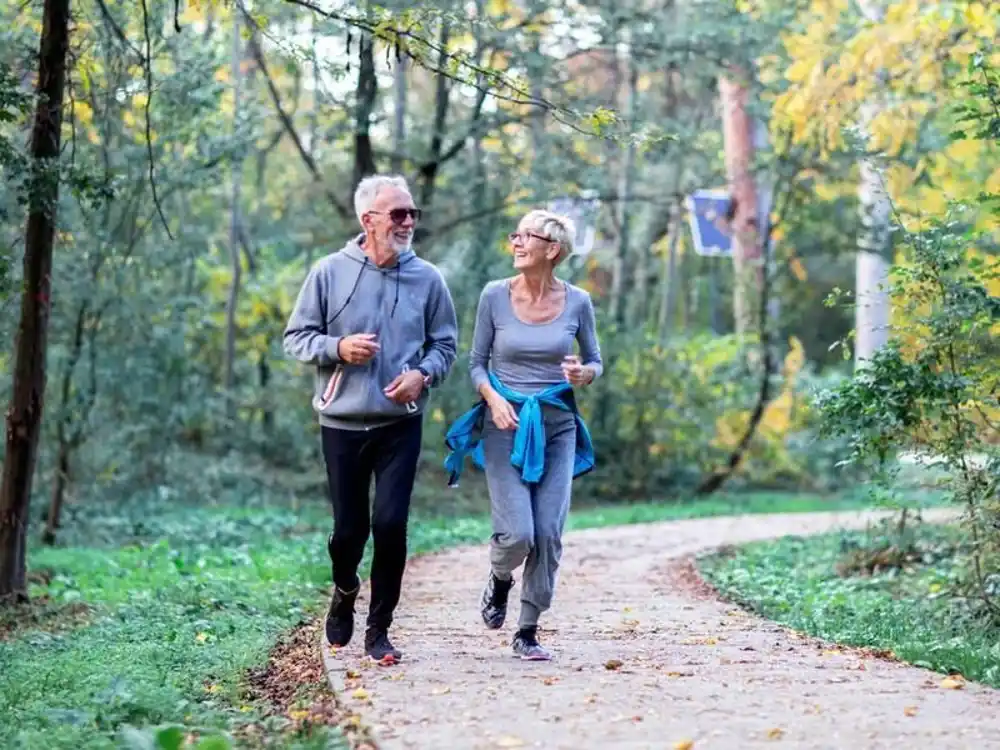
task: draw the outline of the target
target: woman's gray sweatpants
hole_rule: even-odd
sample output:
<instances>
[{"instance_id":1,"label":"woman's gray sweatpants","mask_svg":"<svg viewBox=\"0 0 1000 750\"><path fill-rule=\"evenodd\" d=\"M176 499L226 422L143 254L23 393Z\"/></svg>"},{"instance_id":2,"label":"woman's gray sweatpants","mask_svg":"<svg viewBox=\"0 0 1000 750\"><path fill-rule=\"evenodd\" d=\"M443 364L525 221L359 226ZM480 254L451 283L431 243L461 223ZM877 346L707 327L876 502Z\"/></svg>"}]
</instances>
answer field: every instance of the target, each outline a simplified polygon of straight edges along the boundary
<instances>
[{"instance_id":1,"label":"woman's gray sweatpants","mask_svg":"<svg viewBox=\"0 0 1000 750\"><path fill-rule=\"evenodd\" d=\"M514 570L524 563L519 627L537 626L539 615L550 607L562 552L561 538L570 506L575 454L576 428L573 414L544 405L543 414L546 435L545 470L541 482L533 486L523 482L518 471L510 463L515 431L500 431L488 416L485 421L483 441L486 473L491 503L493 533L490 543L490 560L493 573L500 579L509 580Z\"/></svg>"}]
</instances>

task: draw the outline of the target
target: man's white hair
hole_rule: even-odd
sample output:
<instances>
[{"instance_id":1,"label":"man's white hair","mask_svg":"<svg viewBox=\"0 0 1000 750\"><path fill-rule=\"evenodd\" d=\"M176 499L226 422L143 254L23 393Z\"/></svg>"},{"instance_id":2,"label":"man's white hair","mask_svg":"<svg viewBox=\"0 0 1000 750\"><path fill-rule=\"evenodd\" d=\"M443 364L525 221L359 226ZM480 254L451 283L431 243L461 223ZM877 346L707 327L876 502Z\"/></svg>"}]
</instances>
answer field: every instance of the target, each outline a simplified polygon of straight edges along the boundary
<instances>
[{"instance_id":1,"label":"man's white hair","mask_svg":"<svg viewBox=\"0 0 1000 750\"><path fill-rule=\"evenodd\" d=\"M539 234L547 236L560 245L560 253L554 261L555 265L560 263L573 253L576 230L574 222L568 217L543 209L535 209L526 214L523 220Z\"/></svg>"},{"instance_id":2,"label":"man's white hair","mask_svg":"<svg viewBox=\"0 0 1000 750\"><path fill-rule=\"evenodd\" d=\"M361 179L354 193L354 205L359 224L364 213L369 211L378 194L387 187L396 187L411 193L404 177L395 175L372 175Z\"/></svg>"}]
</instances>

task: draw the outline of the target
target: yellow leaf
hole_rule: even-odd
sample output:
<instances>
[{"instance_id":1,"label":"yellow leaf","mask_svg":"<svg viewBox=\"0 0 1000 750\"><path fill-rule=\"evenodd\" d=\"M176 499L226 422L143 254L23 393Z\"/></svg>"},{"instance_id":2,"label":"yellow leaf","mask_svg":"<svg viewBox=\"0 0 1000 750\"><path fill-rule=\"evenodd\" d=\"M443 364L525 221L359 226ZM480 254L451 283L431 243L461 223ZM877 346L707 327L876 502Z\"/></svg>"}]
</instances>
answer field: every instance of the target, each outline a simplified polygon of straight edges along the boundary
<instances>
[{"instance_id":1,"label":"yellow leaf","mask_svg":"<svg viewBox=\"0 0 1000 750\"><path fill-rule=\"evenodd\" d=\"M944 689L951 689L956 690L964 688L965 684L964 678L960 675L950 675L940 682L940 687Z\"/></svg>"},{"instance_id":2,"label":"yellow leaf","mask_svg":"<svg viewBox=\"0 0 1000 750\"><path fill-rule=\"evenodd\" d=\"M673 750L691 750L694 746L694 741L687 739L678 741L673 744Z\"/></svg>"},{"instance_id":3,"label":"yellow leaf","mask_svg":"<svg viewBox=\"0 0 1000 750\"><path fill-rule=\"evenodd\" d=\"M365 689L360 687L352 692L352 697L357 700L367 700L370 696L369 692Z\"/></svg>"},{"instance_id":4,"label":"yellow leaf","mask_svg":"<svg viewBox=\"0 0 1000 750\"><path fill-rule=\"evenodd\" d=\"M916 706L909 706L904 708L904 714L909 717L913 717L917 715L918 710Z\"/></svg>"},{"instance_id":5,"label":"yellow leaf","mask_svg":"<svg viewBox=\"0 0 1000 750\"><path fill-rule=\"evenodd\" d=\"M289 710L288 715L291 719L296 721L300 721L304 719L308 716L308 710Z\"/></svg>"},{"instance_id":6,"label":"yellow leaf","mask_svg":"<svg viewBox=\"0 0 1000 750\"><path fill-rule=\"evenodd\" d=\"M204 632L199 632L196 636L196 641L200 643L205 643L208 639L208 634Z\"/></svg>"},{"instance_id":7,"label":"yellow leaf","mask_svg":"<svg viewBox=\"0 0 1000 750\"><path fill-rule=\"evenodd\" d=\"M523 747L525 743L522 739L514 736L507 735L499 738L496 743L498 747L507 748L512 748Z\"/></svg>"},{"instance_id":8,"label":"yellow leaf","mask_svg":"<svg viewBox=\"0 0 1000 750\"><path fill-rule=\"evenodd\" d=\"M767 734L768 739L772 740L776 740L781 738L784 734L784 730L780 728L772 728Z\"/></svg>"},{"instance_id":9,"label":"yellow leaf","mask_svg":"<svg viewBox=\"0 0 1000 750\"><path fill-rule=\"evenodd\" d=\"M798 281L803 282L807 280L808 276L806 269L798 257L792 257L789 262L789 267L792 273Z\"/></svg>"}]
</instances>

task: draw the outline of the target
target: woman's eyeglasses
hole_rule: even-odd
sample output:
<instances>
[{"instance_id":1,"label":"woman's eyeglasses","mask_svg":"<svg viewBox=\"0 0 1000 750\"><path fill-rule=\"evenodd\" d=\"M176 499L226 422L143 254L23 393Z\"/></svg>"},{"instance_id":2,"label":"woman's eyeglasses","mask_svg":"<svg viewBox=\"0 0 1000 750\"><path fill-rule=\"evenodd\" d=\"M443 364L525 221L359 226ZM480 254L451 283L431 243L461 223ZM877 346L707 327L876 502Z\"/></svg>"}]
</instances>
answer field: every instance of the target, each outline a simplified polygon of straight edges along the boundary
<instances>
[{"instance_id":1,"label":"woman's eyeglasses","mask_svg":"<svg viewBox=\"0 0 1000 750\"><path fill-rule=\"evenodd\" d=\"M513 243L520 239L527 242L527 238L536 238L546 242L554 242L553 238L530 232L513 232L508 235L508 240Z\"/></svg>"},{"instance_id":2,"label":"woman's eyeglasses","mask_svg":"<svg viewBox=\"0 0 1000 750\"><path fill-rule=\"evenodd\" d=\"M421 209L415 208L397 208L392 209L387 212L383 211L369 211L369 213L378 214L388 214L392 223L397 224L403 223L407 217L411 218L415 223L419 221L422 215Z\"/></svg>"}]
</instances>

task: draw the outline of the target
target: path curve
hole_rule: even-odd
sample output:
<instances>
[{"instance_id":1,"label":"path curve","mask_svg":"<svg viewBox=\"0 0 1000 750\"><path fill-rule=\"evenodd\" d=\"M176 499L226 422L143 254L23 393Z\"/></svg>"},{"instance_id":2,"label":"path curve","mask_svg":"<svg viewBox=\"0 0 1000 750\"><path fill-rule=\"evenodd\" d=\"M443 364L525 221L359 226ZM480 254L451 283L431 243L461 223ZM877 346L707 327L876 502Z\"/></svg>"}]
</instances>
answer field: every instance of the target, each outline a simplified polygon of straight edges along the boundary
<instances>
[{"instance_id":1,"label":"path curve","mask_svg":"<svg viewBox=\"0 0 1000 750\"><path fill-rule=\"evenodd\" d=\"M579 750L594 748L748 748L781 746L800 748L1000 748L1000 692L970 683L960 690L941 689L941 675L850 650L836 651L700 593L677 577L678 561L710 548L755 540L862 526L884 514L851 512L727 517L590 530L568 534L554 608L543 620L541 638L558 653L553 663L524 663L509 656L510 627L488 632L479 620L478 601L488 563L484 547L458 548L420 558L409 564L393 637L406 659L396 667L378 667L363 658L358 639L336 654L323 647L325 669L344 706L373 730L381 748L463 749L537 747ZM519 587L514 588L509 623L516 621Z\"/></svg>"}]
</instances>

